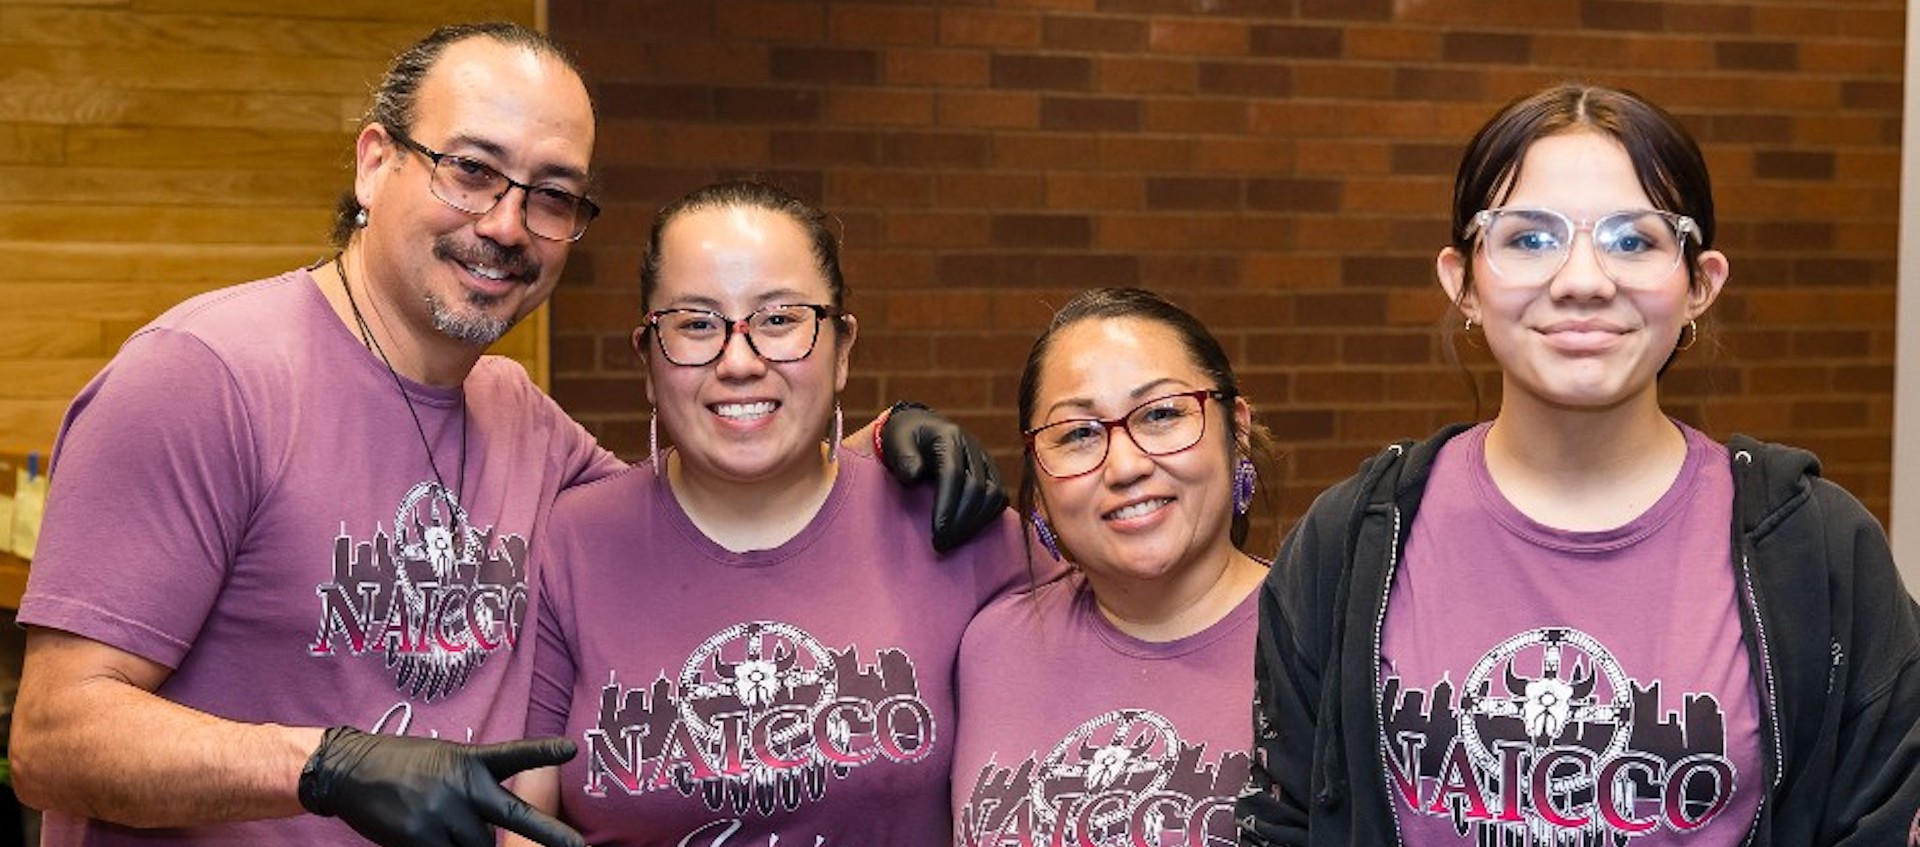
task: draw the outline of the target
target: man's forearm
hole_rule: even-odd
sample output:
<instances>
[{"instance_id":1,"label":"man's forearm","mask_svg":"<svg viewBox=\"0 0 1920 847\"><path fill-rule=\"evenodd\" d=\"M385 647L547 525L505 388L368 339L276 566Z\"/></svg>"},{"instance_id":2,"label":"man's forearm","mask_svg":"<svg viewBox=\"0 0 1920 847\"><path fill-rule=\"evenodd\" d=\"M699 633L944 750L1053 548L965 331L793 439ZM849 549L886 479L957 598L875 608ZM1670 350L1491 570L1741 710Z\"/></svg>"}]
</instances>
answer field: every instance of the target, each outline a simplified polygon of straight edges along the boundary
<instances>
[{"instance_id":1,"label":"man's forearm","mask_svg":"<svg viewBox=\"0 0 1920 847\"><path fill-rule=\"evenodd\" d=\"M75 673L73 661L90 641L60 639L60 643L34 645L29 654L13 726L10 754L16 790L26 804L136 827L174 826L281 817L303 813L296 795L300 769L319 742L322 729L231 722L170 702L117 674Z\"/></svg>"}]
</instances>

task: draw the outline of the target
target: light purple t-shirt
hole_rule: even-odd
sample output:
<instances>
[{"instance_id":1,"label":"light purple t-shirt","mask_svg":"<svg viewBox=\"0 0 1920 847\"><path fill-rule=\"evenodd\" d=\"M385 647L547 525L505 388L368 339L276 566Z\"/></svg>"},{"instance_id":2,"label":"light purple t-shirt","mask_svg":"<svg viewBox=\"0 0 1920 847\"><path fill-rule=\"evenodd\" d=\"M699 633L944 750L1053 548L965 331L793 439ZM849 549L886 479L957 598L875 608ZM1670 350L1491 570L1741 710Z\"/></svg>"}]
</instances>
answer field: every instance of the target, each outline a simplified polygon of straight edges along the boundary
<instances>
[{"instance_id":1,"label":"light purple t-shirt","mask_svg":"<svg viewBox=\"0 0 1920 847\"><path fill-rule=\"evenodd\" d=\"M1247 781L1251 733L1245 704L1252 699L1256 611L1253 591L1223 619L1194 635L1168 642L1146 642L1115 629L1099 612L1092 593L1078 575L1046 585L1030 595L1012 595L984 609L967 631L960 664L960 735L955 757L952 804L958 847L1046 847L1063 844L1217 847L1236 843L1232 803Z\"/></svg>"},{"instance_id":2,"label":"light purple t-shirt","mask_svg":"<svg viewBox=\"0 0 1920 847\"><path fill-rule=\"evenodd\" d=\"M1688 454L1673 486L1639 517L1613 530L1573 532L1550 528L1523 516L1497 489L1485 465L1485 424L1457 436L1440 450L1389 598L1384 625L1380 692L1389 793L1406 845L1517 843L1629 843L1637 847L1743 844L1763 793L1757 694L1743 637L1731 551L1732 480L1724 447L1683 425Z\"/></svg>"},{"instance_id":3,"label":"light purple t-shirt","mask_svg":"<svg viewBox=\"0 0 1920 847\"><path fill-rule=\"evenodd\" d=\"M534 573L528 542L560 488L621 467L506 359L483 357L459 390L405 384L450 492L436 483L420 435L392 375L332 311L308 273L300 271L191 298L134 335L73 403L59 437L49 504L19 621L79 634L174 669L157 693L169 700L235 721L314 726L348 724L371 731L483 742L521 736L530 681ZM174 830L134 830L52 813L43 833L48 844L365 844L338 820L312 816ZM466 460L462 461L461 391L466 397Z\"/></svg>"},{"instance_id":4,"label":"light purple t-shirt","mask_svg":"<svg viewBox=\"0 0 1920 847\"><path fill-rule=\"evenodd\" d=\"M560 815L595 845L875 847L934 847L949 841L947 795L954 736L954 664L965 625L991 598L1029 581L1020 527L1011 513L958 551L936 557L929 539L930 490L904 490L873 460L841 451L836 483L811 523L778 548L734 554L700 533L649 464L562 495L542 543L546 567L530 733L572 737L582 752L560 769Z\"/></svg>"}]
</instances>

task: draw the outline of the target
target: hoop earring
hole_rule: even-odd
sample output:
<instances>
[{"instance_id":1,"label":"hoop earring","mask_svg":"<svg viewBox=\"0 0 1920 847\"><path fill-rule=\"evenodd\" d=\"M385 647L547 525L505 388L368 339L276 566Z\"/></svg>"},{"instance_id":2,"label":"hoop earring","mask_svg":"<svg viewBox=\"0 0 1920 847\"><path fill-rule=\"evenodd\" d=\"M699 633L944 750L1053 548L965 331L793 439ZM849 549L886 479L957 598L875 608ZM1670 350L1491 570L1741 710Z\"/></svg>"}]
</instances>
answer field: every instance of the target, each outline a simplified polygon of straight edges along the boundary
<instances>
[{"instance_id":1,"label":"hoop earring","mask_svg":"<svg viewBox=\"0 0 1920 847\"><path fill-rule=\"evenodd\" d=\"M1681 333L1681 340L1685 343L1677 343L1674 349L1677 352L1689 350L1697 343L1699 336L1699 331L1695 320L1690 319L1687 326Z\"/></svg>"},{"instance_id":2,"label":"hoop earring","mask_svg":"<svg viewBox=\"0 0 1920 847\"><path fill-rule=\"evenodd\" d=\"M1036 507L1031 513L1030 517L1036 535L1041 544L1055 561L1062 561L1062 556L1059 549L1057 536Z\"/></svg>"},{"instance_id":3,"label":"hoop earring","mask_svg":"<svg viewBox=\"0 0 1920 847\"><path fill-rule=\"evenodd\" d=\"M1233 507L1236 515L1246 515L1249 509L1257 488L1257 468L1246 455L1240 454L1236 465L1233 482Z\"/></svg>"}]
</instances>

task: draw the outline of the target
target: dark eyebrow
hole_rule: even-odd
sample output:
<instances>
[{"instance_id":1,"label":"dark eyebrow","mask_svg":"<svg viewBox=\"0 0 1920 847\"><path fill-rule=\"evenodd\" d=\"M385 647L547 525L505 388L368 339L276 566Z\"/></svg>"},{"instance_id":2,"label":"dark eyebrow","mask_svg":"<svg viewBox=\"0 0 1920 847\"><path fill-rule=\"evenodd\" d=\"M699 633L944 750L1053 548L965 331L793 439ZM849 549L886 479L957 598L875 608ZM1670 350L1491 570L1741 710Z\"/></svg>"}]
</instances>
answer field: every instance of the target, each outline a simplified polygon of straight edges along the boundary
<instances>
[{"instance_id":1,"label":"dark eyebrow","mask_svg":"<svg viewBox=\"0 0 1920 847\"><path fill-rule=\"evenodd\" d=\"M507 159L509 154L507 148L497 142L488 139L466 134L457 134L450 137L447 142L447 147L467 147L476 149L488 155L497 162ZM556 178L573 180L579 183L583 192L587 189L591 181L589 174L574 168L555 164L542 164L526 181L538 184L539 180Z\"/></svg>"},{"instance_id":2,"label":"dark eyebrow","mask_svg":"<svg viewBox=\"0 0 1920 847\"><path fill-rule=\"evenodd\" d=\"M811 302L804 293L794 288L779 288L762 294L756 298L757 308L762 308L772 305L793 305Z\"/></svg>"},{"instance_id":3,"label":"dark eyebrow","mask_svg":"<svg viewBox=\"0 0 1920 847\"><path fill-rule=\"evenodd\" d=\"M1143 384L1131 390L1128 395L1133 400L1140 401L1162 393L1161 389L1169 385L1178 386L1190 385L1183 380L1173 377L1163 377ZM1058 401L1044 410L1043 420L1062 409L1081 409L1088 418L1094 417L1092 399L1081 397L1072 397Z\"/></svg>"},{"instance_id":4,"label":"dark eyebrow","mask_svg":"<svg viewBox=\"0 0 1920 847\"><path fill-rule=\"evenodd\" d=\"M664 309L680 309L711 312L718 315L725 316L720 310L720 305L716 299L698 296L689 296L670 302Z\"/></svg>"},{"instance_id":5,"label":"dark eyebrow","mask_svg":"<svg viewBox=\"0 0 1920 847\"><path fill-rule=\"evenodd\" d=\"M1162 378L1149 382L1137 387L1129 393L1130 397L1137 400L1148 399L1150 394L1158 394L1160 388L1169 384L1178 385L1189 385L1185 381L1170 377L1162 377Z\"/></svg>"},{"instance_id":6,"label":"dark eyebrow","mask_svg":"<svg viewBox=\"0 0 1920 847\"><path fill-rule=\"evenodd\" d=\"M771 305L784 305L799 304L807 302L804 295L796 289L782 288L761 294L755 301L755 309L764 308ZM723 317L728 317L722 309L722 304L716 299L699 295L689 295L674 301L667 308L693 309L712 312Z\"/></svg>"}]
</instances>

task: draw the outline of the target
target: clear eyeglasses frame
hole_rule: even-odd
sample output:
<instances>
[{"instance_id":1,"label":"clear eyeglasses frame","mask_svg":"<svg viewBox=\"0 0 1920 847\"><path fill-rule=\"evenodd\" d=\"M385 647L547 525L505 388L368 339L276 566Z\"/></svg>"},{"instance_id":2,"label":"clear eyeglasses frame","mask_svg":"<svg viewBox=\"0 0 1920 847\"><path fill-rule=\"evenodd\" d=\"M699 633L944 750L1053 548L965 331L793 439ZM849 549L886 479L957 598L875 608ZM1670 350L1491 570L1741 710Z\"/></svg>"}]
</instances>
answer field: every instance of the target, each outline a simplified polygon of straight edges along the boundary
<instances>
[{"instance_id":1,"label":"clear eyeglasses frame","mask_svg":"<svg viewBox=\"0 0 1920 847\"><path fill-rule=\"evenodd\" d=\"M1039 468L1051 478L1068 479L1091 473L1103 466L1110 451L1114 429L1124 431L1140 451L1151 456L1166 456L1190 449L1201 441L1206 430L1206 398L1225 403L1234 395L1217 389L1200 389L1150 398L1116 419L1076 418L1053 422L1022 432L1026 446Z\"/></svg>"},{"instance_id":2,"label":"clear eyeglasses frame","mask_svg":"<svg viewBox=\"0 0 1920 847\"><path fill-rule=\"evenodd\" d=\"M1569 262L1578 233L1587 233L1599 266L1612 282L1623 285L1655 284L1680 266L1686 255L1686 241L1701 243L1701 231L1692 217L1659 210L1621 210L1589 220L1577 220L1553 209L1525 207L1498 207L1479 211L1469 223L1464 234L1477 240L1493 271L1504 279L1522 285L1540 284L1552 279Z\"/></svg>"},{"instance_id":3,"label":"clear eyeglasses frame","mask_svg":"<svg viewBox=\"0 0 1920 847\"><path fill-rule=\"evenodd\" d=\"M672 364L685 367L705 366L720 359L735 332L744 336L750 348L759 358L772 363L786 363L808 358L817 343L820 323L825 319L841 317L843 313L835 307L819 304L774 304L759 308L738 319L707 309L681 308L654 310L644 315L644 323L664 357Z\"/></svg>"},{"instance_id":4,"label":"clear eyeglasses frame","mask_svg":"<svg viewBox=\"0 0 1920 847\"><path fill-rule=\"evenodd\" d=\"M521 211L524 223L530 233L546 240L565 242L577 241L600 211L596 203L585 197L554 186L523 183L505 175L492 166L473 158L432 150L399 130L388 127L388 134L401 146L425 157L431 162L430 193L445 205L473 216L486 216L514 188L522 189Z\"/></svg>"}]
</instances>

